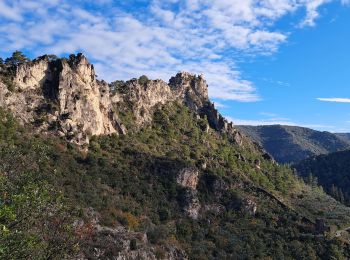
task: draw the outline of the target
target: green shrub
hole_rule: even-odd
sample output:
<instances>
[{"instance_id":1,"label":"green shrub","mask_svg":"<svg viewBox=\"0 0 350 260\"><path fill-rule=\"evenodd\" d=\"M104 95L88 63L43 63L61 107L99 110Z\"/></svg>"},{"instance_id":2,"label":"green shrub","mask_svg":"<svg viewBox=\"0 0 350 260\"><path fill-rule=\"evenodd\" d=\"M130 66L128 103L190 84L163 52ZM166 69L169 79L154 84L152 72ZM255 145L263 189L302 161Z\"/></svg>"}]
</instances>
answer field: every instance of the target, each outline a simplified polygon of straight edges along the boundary
<instances>
[{"instance_id":1,"label":"green shrub","mask_svg":"<svg viewBox=\"0 0 350 260\"><path fill-rule=\"evenodd\" d=\"M146 85L149 81L148 77L144 75L143 75L139 77L138 82L140 85Z\"/></svg>"}]
</instances>

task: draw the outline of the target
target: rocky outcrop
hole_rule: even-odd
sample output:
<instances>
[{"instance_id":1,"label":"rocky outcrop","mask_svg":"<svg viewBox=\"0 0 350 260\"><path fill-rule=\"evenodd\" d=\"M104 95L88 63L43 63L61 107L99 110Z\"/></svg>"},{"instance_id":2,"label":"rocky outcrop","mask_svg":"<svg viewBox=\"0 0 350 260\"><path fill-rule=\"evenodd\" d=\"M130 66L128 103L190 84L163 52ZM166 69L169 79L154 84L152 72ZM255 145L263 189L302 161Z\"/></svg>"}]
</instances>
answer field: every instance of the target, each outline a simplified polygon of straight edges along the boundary
<instances>
[{"instance_id":1,"label":"rocky outcrop","mask_svg":"<svg viewBox=\"0 0 350 260\"><path fill-rule=\"evenodd\" d=\"M111 101L109 95L109 87L107 83L97 81L96 78L94 68L81 53L76 56L71 55L69 60L64 59L50 60L47 55L30 62L22 64L15 68L15 72L12 78L13 89L9 89L4 84L0 85L0 106L7 108L24 123L31 123L41 132L46 132L53 130L51 132L64 137L73 142L79 144L86 144L90 135L104 135L118 132L118 120L113 112Z\"/></svg>"},{"instance_id":2,"label":"rocky outcrop","mask_svg":"<svg viewBox=\"0 0 350 260\"><path fill-rule=\"evenodd\" d=\"M208 86L203 75L197 76L186 72L182 72L173 77L169 81L169 85L179 100L183 102L191 109L197 112L209 102L208 91Z\"/></svg>"},{"instance_id":3,"label":"rocky outcrop","mask_svg":"<svg viewBox=\"0 0 350 260\"><path fill-rule=\"evenodd\" d=\"M215 107L213 103L209 102L207 102L201 109L201 114L205 115L207 118L210 126L217 131L224 133L227 133L230 140L239 145L243 145L243 139L241 133L234 127L232 122L228 122L218 111Z\"/></svg>"},{"instance_id":4,"label":"rocky outcrop","mask_svg":"<svg viewBox=\"0 0 350 260\"><path fill-rule=\"evenodd\" d=\"M50 133L63 137L70 141L79 145L87 144L91 135L126 134L129 129L126 128L121 115L131 113L133 121L132 128L139 129L152 122L154 109L170 102L178 102L187 106L200 118L207 117L210 127L219 132L228 134L231 140L241 146L242 138L239 132L226 120L222 117L209 100L207 84L203 75L196 76L187 72L181 72L170 79L168 84L161 80L140 80L134 79L123 83L123 90L118 89L111 94L110 87L106 82L97 80L94 68L82 54L72 55L67 59L58 59L51 56L42 56L32 61L9 68L0 67L0 106L10 110L23 124L32 124L39 132ZM205 131L209 131L208 127Z\"/></svg>"},{"instance_id":5,"label":"rocky outcrop","mask_svg":"<svg viewBox=\"0 0 350 260\"><path fill-rule=\"evenodd\" d=\"M100 215L91 208L85 210L86 220L76 220L73 226L76 234L81 239L81 246L79 255L76 259L84 260L87 259L104 259L127 260L146 260L150 259L154 260L159 259L156 255L156 251L161 251L164 255L163 259L173 260L188 259L187 254L181 249L174 245L169 244L163 245L154 245L149 242L146 232L137 232L131 231L120 225L112 228L100 225Z\"/></svg>"},{"instance_id":6,"label":"rocky outcrop","mask_svg":"<svg viewBox=\"0 0 350 260\"><path fill-rule=\"evenodd\" d=\"M198 194L197 187L199 179L199 170L195 168L183 168L179 173L177 180L178 185L184 188L183 205L183 209L187 216L193 219L198 219L199 215L199 212L201 208L201 205L198 198Z\"/></svg>"},{"instance_id":7,"label":"rocky outcrop","mask_svg":"<svg viewBox=\"0 0 350 260\"><path fill-rule=\"evenodd\" d=\"M215 108L214 104L210 102L208 94L208 86L203 75L197 76L187 72L181 72L170 79L168 84L161 80L149 80L145 82L135 79L125 82L124 89L126 89L125 93L121 92L114 94L112 98L116 110L120 111L129 107L135 119L136 124L139 128L151 122L154 110L161 105L171 102L177 102L182 103L188 107L197 114L198 118L207 118L209 124L204 131L209 132L209 127L221 133L226 133L231 141L239 145L243 145L243 138L239 131L234 127L232 122L228 122Z\"/></svg>"},{"instance_id":8,"label":"rocky outcrop","mask_svg":"<svg viewBox=\"0 0 350 260\"><path fill-rule=\"evenodd\" d=\"M170 102L178 102L184 104L197 113L208 101L208 87L203 76L198 76L185 72L181 72L170 79L169 84L161 80L148 80L145 82L135 79L126 82L122 89L126 90L117 92L112 95L112 101L117 111L122 111L126 109L132 112L135 122L137 128L143 127L152 121L153 117L153 113L156 108Z\"/></svg>"},{"instance_id":9,"label":"rocky outcrop","mask_svg":"<svg viewBox=\"0 0 350 260\"><path fill-rule=\"evenodd\" d=\"M199 179L199 173L198 169L194 168L185 168L181 170L177 178L177 183L181 186L185 188L194 189L194 191L197 187Z\"/></svg>"},{"instance_id":10,"label":"rocky outcrop","mask_svg":"<svg viewBox=\"0 0 350 260\"><path fill-rule=\"evenodd\" d=\"M185 204L183 209L186 215L190 218L194 219L194 220L198 219L200 215L201 205L199 201L198 195L198 191L193 189L186 189L185 191L184 204Z\"/></svg>"},{"instance_id":11,"label":"rocky outcrop","mask_svg":"<svg viewBox=\"0 0 350 260\"><path fill-rule=\"evenodd\" d=\"M243 199L242 204L241 211L246 214L251 215L255 215L257 210L257 203L252 200L248 198L244 198L246 199Z\"/></svg>"},{"instance_id":12,"label":"rocky outcrop","mask_svg":"<svg viewBox=\"0 0 350 260\"><path fill-rule=\"evenodd\" d=\"M78 136L78 140L87 136L111 134L117 132L117 127L115 127L117 120L114 116L109 95L109 88L107 83L103 82L97 82L95 76L94 68L83 55L79 55L69 61L62 63L62 70L59 76L58 88L58 92L57 96L59 108L60 126L65 135L80 134L84 136Z\"/></svg>"}]
</instances>

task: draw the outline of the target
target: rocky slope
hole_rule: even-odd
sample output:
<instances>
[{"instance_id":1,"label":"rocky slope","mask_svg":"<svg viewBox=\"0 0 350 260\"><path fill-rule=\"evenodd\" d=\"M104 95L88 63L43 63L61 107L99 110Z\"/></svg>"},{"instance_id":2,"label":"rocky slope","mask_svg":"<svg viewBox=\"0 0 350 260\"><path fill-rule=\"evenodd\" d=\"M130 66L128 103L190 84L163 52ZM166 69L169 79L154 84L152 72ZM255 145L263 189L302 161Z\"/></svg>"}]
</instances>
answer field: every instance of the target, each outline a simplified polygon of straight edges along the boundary
<instances>
[{"instance_id":1,"label":"rocky slope","mask_svg":"<svg viewBox=\"0 0 350 260\"><path fill-rule=\"evenodd\" d=\"M1 105L10 112L0 111L0 259L272 259L331 259L340 256L349 257L346 227L350 224L350 209L328 196L316 186L310 186L301 181L289 167L277 165L266 153L237 130L222 117L208 99L207 85L203 77L183 72L170 79L169 84L159 80L151 81L144 77L124 82L105 83L96 79L93 68L82 55L72 56L68 59L54 59L48 55L15 67L1 66ZM335 236L337 230L344 231L341 236Z\"/></svg>"},{"instance_id":2,"label":"rocky slope","mask_svg":"<svg viewBox=\"0 0 350 260\"><path fill-rule=\"evenodd\" d=\"M293 126L272 125L270 126L237 126L237 128L257 142L269 153L270 153L275 160L280 163L297 163L310 156L330 153L350 148L350 142L346 135L347 134L335 134L327 132L321 132L306 128Z\"/></svg>"}]
</instances>

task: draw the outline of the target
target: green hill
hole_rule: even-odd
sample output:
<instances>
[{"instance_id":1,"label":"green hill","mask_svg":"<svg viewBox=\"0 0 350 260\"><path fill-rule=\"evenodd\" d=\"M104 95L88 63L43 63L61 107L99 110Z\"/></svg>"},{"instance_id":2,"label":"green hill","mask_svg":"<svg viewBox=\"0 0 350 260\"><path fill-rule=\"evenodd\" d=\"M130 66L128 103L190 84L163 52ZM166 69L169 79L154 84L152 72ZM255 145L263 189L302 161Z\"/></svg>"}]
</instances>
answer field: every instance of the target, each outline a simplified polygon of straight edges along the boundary
<instances>
[{"instance_id":1,"label":"green hill","mask_svg":"<svg viewBox=\"0 0 350 260\"><path fill-rule=\"evenodd\" d=\"M329 153L344 150L350 147L350 141L347 134L335 134L327 132L323 132L317 131L307 128L293 126L271 125L266 126L237 126L242 132L249 136L255 141L262 145L265 150L272 155L275 160L280 163L297 163L310 156Z\"/></svg>"}]
</instances>

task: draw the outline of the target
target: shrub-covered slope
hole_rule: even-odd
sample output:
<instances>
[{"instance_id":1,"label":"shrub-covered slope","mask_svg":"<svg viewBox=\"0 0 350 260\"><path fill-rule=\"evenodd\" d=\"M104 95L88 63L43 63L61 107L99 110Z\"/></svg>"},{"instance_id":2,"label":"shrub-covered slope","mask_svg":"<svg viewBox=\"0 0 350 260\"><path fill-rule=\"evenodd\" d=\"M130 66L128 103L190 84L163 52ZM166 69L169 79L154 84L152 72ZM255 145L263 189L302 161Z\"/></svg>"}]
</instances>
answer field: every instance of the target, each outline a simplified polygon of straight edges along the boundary
<instances>
[{"instance_id":1,"label":"shrub-covered slope","mask_svg":"<svg viewBox=\"0 0 350 260\"><path fill-rule=\"evenodd\" d=\"M340 240L336 240L330 235L324 240L315 239L324 233L314 224L317 218L324 218L328 225L338 225L338 229L348 225L350 210L331 199L318 189L307 186L293 174L289 168L275 165L255 151L233 145L223 136L212 130L202 131L202 120L198 120L187 108L180 105L170 105L155 112L153 125L131 135L93 138L87 155L76 148L56 140L43 139L27 133L2 114L1 123L1 162L2 182L0 211L1 215L1 256L6 259L37 259L49 257L61 260L63 255L106 258L119 255L130 257L141 255L144 259L165 257L176 259L187 257L193 259L241 259L271 257L276 258L313 259L340 254L347 255L347 246Z\"/></svg>"},{"instance_id":2,"label":"shrub-covered slope","mask_svg":"<svg viewBox=\"0 0 350 260\"><path fill-rule=\"evenodd\" d=\"M111 94L106 89L106 83L84 80L84 74L73 74L83 70L93 71L86 60L72 56L66 67L65 73L72 73L72 92L79 95L72 98L64 88L69 87L63 77L59 83L59 95L49 99L41 91L51 89L46 75L43 80L20 82L21 89L14 83L12 90L4 89L7 85L0 85L5 94L1 104L8 112L0 112L0 259L321 259L336 259L349 258L348 234L345 230L350 224L350 209L328 196L316 185L306 185L288 166L280 166L221 116L207 98L205 79L181 72L167 84L162 81L151 81L144 77L126 82L114 82ZM100 127L106 122L119 130L110 135L91 136L90 128L95 124ZM33 120L26 121L13 105L17 99L26 102L20 105ZM36 63L24 63L22 70L15 66L14 71L25 71L29 78ZM52 104L53 109L36 110L35 105ZM48 60L45 56L40 62L46 69ZM89 108L88 118L79 113ZM34 82L34 86L28 87L29 82ZM64 135L57 134L66 130Z\"/></svg>"},{"instance_id":3,"label":"shrub-covered slope","mask_svg":"<svg viewBox=\"0 0 350 260\"><path fill-rule=\"evenodd\" d=\"M274 157L274 159L280 163L297 163L310 156L329 153L344 150L350 147L350 142L346 134L335 134L327 132L321 132L306 128L293 126L271 125L267 126L237 126L241 131L263 146L264 149Z\"/></svg>"}]
</instances>

